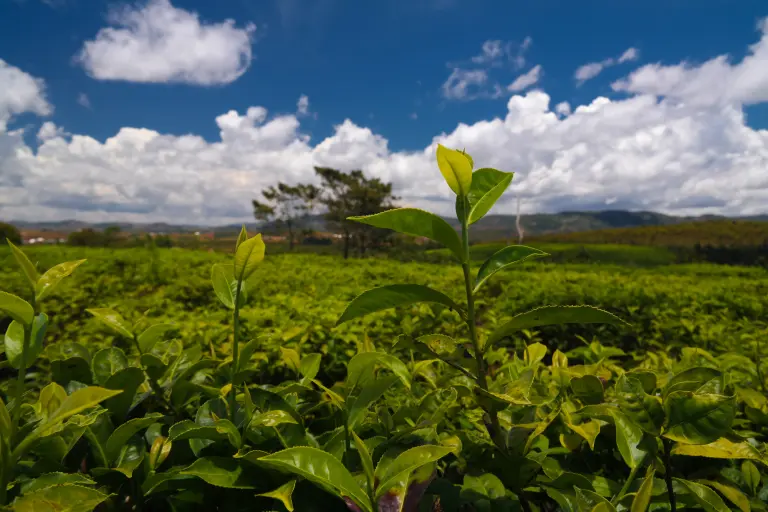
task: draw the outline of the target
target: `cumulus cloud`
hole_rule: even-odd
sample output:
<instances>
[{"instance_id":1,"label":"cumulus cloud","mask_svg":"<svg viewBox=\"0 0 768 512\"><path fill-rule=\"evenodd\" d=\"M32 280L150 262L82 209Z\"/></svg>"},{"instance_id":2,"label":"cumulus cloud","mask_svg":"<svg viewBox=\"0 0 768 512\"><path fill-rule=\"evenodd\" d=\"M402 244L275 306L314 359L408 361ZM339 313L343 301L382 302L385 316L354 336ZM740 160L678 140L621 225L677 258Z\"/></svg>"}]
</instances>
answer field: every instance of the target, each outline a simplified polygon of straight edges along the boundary
<instances>
[{"instance_id":1,"label":"cumulus cloud","mask_svg":"<svg viewBox=\"0 0 768 512\"><path fill-rule=\"evenodd\" d=\"M513 92L520 92L536 84L540 79L542 72L542 65L538 65L527 72L517 77L507 88L508 91Z\"/></svg>"},{"instance_id":2,"label":"cumulus cloud","mask_svg":"<svg viewBox=\"0 0 768 512\"><path fill-rule=\"evenodd\" d=\"M111 26L100 29L94 40L87 41L75 58L92 78L103 80L117 80L148 83L183 83L206 86L231 83L243 74L249 67L252 57L252 36L256 28L252 23L240 28L230 19L219 22L208 23L201 21L198 14L173 6L169 0L148 0L146 4L113 8L107 18Z\"/></svg>"},{"instance_id":3,"label":"cumulus cloud","mask_svg":"<svg viewBox=\"0 0 768 512\"><path fill-rule=\"evenodd\" d=\"M738 64L732 64L727 55L720 55L696 66L687 62L674 65L649 64L633 72L626 78L612 84L615 90L639 94L651 94L702 107L731 104L754 104L768 101L768 17L758 24L761 34L761 39L749 48L749 53Z\"/></svg>"},{"instance_id":4,"label":"cumulus cloud","mask_svg":"<svg viewBox=\"0 0 768 512\"><path fill-rule=\"evenodd\" d=\"M393 151L384 136L348 120L335 127L331 136L313 142L303 130L297 115L271 115L265 107L254 106L243 112L231 110L214 119L220 135L213 142L193 134L175 136L144 128L124 127L106 141L79 134L64 135L55 127L46 128L39 148L31 148L17 131L0 130L0 217L11 219L56 219L156 221L220 224L250 220L250 200L274 182L314 182L313 166L329 166L345 170L362 169L368 174L392 182L401 204L432 209L447 216L453 213L452 195L435 166L434 155L437 143L470 151L478 166L490 166L516 173L511 190L500 203L496 212L514 214L517 196L525 203L527 212L609 208L646 209L679 214L753 214L765 212L768 197L768 131L748 127L742 106L762 99L750 86L768 81L768 66L758 66L755 60L762 54L763 40L737 65L716 59L697 66L681 65L682 78L663 82L669 86L657 92L631 89L647 82L626 78L627 95L616 99L600 97L581 105L552 104L550 97L540 89L512 96L497 117L457 126L449 132L437 135L419 151ZM698 83L704 76L726 101L703 101ZM44 114L46 104L27 100L27 108ZM9 104L4 89L0 88L0 104ZM722 74L713 79L713 61Z\"/></svg>"},{"instance_id":5,"label":"cumulus cloud","mask_svg":"<svg viewBox=\"0 0 768 512\"><path fill-rule=\"evenodd\" d=\"M8 120L13 116L25 112L29 112L41 115L47 115L51 113L52 109L45 96L45 85L43 81L32 76L0 59L0 133L6 128Z\"/></svg>"},{"instance_id":6,"label":"cumulus cloud","mask_svg":"<svg viewBox=\"0 0 768 512\"><path fill-rule=\"evenodd\" d=\"M578 85L582 85L585 82L599 75L604 69L620 64L637 60L639 57L639 50L633 47L630 47L622 53L622 55L616 59L612 58L608 58L598 62L592 62L581 66L575 71L574 76Z\"/></svg>"}]
</instances>

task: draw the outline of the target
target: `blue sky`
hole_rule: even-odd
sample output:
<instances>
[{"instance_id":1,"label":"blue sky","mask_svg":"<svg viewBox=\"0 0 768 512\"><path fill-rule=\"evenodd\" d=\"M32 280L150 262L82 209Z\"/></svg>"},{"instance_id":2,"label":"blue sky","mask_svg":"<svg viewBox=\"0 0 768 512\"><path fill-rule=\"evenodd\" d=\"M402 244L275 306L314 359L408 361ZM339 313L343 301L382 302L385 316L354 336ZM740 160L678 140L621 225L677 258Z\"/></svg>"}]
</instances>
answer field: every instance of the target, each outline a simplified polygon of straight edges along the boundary
<instances>
[{"instance_id":1,"label":"blue sky","mask_svg":"<svg viewBox=\"0 0 768 512\"><path fill-rule=\"evenodd\" d=\"M329 162L343 167L362 167L392 180L409 203L448 211L449 198L421 155L430 152L436 136L473 146L494 165L518 172L516 194L528 199L529 210L624 207L684 213L755 213L764 197L759 171L766 158L768 110L759 86L768 74L753 61L747 81L738 67L762 40L762 23L768 12L765 1L539 1L387 0L373 3L332 0L262 0L99 2L95 0L0 0L0 60L37 83L24 89L28 102L6 100L5 146L29 150L37 159L3 159L0 139L0 200L4 181L28 192L24 201L5 184L5 197L16 204L0 207L1 216L154 219L237 220L249 215L245 198L275 179L311 180L311 165ZM105 155L105 141L121 133L137 154L135 136L161 139L179 153L184 134L227 147L208 168L195 170L196 185L185 193L189 201L161 190L189 171L189 162L174 162L179 172L150 185L141 176L158 176L141 155ZM634 148L625 156L607 154L666 126L675 133L707 115L709 128L692 130L700 144L748 129L762 144L756 149L744 141L724 149L733 159L717 155L695 162L689 136L679 132L680 148L668 148L663 135L653 147ZM570 111L604 96L612 102L602 119L637 115L639 99L654 96L654 106L642 110L647 119L610 142L601 133L617 132L612 122L581 119ZM678 194L654 198L654 174L635 180L655 160L649 152L667 156L660 170ZM733 190L726 198L721 187L695 179L708 170L761 192L753 198ZM50 176L73 180L63 199L43 199L29 192ZM208 195L221 190L209 181L224 174L248 190L240 196L212 200ZM180 27L217 31L215 40L187 42L169 26L181 19ZM495 156L478 135L484 134L506 147L521 143L524 155ZM100 144L83 164L92 167L88 173L76 169L80 136ZM217 117L234 110L239 131L225 141ZM590 150L589 175L557 167L572 163ZM249 130L277 120L275 145ZM547 125L546 142L534 152L526 142L543 122ZM109 37L110 29L146 48L131 53ZM180 46L158 47L141 39L154 31L159 38L173 36ZM577 141L561 132L581 133L576 120L596 131L593 139ZM275 159L291 157L310 171L276 169ZM597 75L582 83L576 78L579 67L599 63ZM262 167L231 161L233 154L266 159ZM429 174L429 195L412 186L423 173ZM539 93L548 95L545 110L560 119L553 125L541 111ZM491 120L506 120L504 132L488 133ZM222 148L195 146L196 163L207 157L201 152ZM672 101L687 109L685 119L668 107ZM510 109L510 98L516 95L529 103ZM144 19L148 33L130 24L130 19ZM309 108L297 113L297 101L305 94ZM248 107L262 107L268 111L247 116ZM49 108L34 107L36 94ZM579 176L592 179L588 186L576 182ZM307 151L292 154L297 143ZM462 90L461 80L476 81ZM684 177L676 168L692 168ZM717 91L709 98L707 82ZM620 159L622 168L607 168Z\"/></svg>"}]
</instances>

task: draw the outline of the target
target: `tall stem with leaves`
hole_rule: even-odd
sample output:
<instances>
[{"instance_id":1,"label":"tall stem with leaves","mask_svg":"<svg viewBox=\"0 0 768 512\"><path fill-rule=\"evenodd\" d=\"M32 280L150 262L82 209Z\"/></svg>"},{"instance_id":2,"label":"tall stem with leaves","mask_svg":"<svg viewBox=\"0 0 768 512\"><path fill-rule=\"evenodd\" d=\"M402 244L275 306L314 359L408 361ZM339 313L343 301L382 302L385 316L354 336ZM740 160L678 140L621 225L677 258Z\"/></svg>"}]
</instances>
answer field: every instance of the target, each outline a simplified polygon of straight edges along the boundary
<instances>
[{"instance_id":1,"label":"tall stem with leaves","mask_svg":"<svg viewBox=\"0 0 768 512\"><path fill-rule=\"evenodd\" d=\"M240 309L246 299L247 282L256 270L257 266L263 261L265 254L265 246L260 233L249 239L244 225L237 239L233 264L218 264L213 266L211 277L215 294L224 305L233 310L233 336L232 359L230 374L229 411L230 420L235 423L237 405L236 400L236 381L240 366Z\"/></svg>"},{"instance_id":2,"label":"tall stem with leaves","mask_svg":"<svg viewBox=\"0 0 768 512\"><path fill-rule=\"evenodd\" d=\"M404 338L407 348L417 351L432 359L439 359L451 367L472 378L484 399L490 393L484 353L488 347L519 330L564 323L623 323L619 318L607 312L587 306L548 306L517 315L491 333L482 344L479 339L476 326L475 295L480 287L498 271L525 260L548 255L537 249L519 245L508 246L495 253L481 266L476 275L472 276L469 239L469 226L487 214L511 183L514 174L484 167L473 172L474 162L468 154L438 145L436 156L439 169L449 187L456 195L456 213L461 226L461 235L443 218L426 211L412 208L399 208L372 215L348 218L354 221L407 234L428 238L447 247L459 261L463 271L466 299L466 308L461 307L450 297L427 286L412 284L388 285L366 291L352 301L336 323L341 323L381 310L422 302L438 303L458 312L467 325L474 358L475 371L465 368L463 356L450 349L439 353L425 343ZM485 414L486 428L493 442L504 457L511 457L506 448L505 433L500 424L496 409L479 400ZM515 489L524 512L532 509L522 494L523 482ZM447 344L456 348L456 343L450 340Z\"/></svg>"}]
</instances>

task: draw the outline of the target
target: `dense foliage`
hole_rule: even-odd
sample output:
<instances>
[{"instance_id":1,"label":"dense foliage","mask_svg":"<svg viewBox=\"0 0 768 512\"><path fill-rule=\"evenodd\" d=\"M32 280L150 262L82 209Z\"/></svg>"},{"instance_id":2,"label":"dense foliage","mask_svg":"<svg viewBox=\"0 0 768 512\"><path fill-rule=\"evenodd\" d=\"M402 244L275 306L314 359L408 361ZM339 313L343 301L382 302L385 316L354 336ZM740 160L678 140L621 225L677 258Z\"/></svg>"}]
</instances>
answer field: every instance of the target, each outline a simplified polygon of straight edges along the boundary
<instances>
[{"instance_id":1,"label":"dense foliage","mask_svg":"<svg viewBox=\"0 0 768 512\"><path fill-rule=\"evenodd\" d=\"M438 166L456 195L461 235L431 213L406 208L355 219L367 224L430 238L445 245L460 264L456 267L377 260L340 262L338 258L310 255L269 257L260 236L239 235L234 256L152 248L129 250L46 248L23 252L12 246L1 266L0 310L7 316L0 377L0 504L19 510L243 510L352 511L663 510L765 510L768 493L766 365L761 365L768 283L764 270L695 266L638 270L584 266L561 268L536 263L545 253L532 247L512 246L494 252L479 268L470 260L468 235L470 224L485 214L512 180L511 174L474 167L467 154L438 148ZM577 302L600 306L550 306Z\"/></svg>"},{"instance_id":2,"label":"dense foliage","mask_svg":"<svg viewBox=\"0 0 768 512\"><path fill-rule=\"evenodd\" d=\"M697 244L702 245L737 247L759 246L768 242L768 222L732 220L724 219L662 225L607 229L569 233L561 233L537 236L535 241L592 244L604 243L672 247L692 247Z\"/></svg>"},{"instance_id":3,"label":"dense foliage","mask_svg":"<svg viewBox=\"0 0 768 512\"><path fill-rule=\"evenodd\" d=\"M20 245L22 241L20 232L16 227L10 224L6 223L0 222L0 243L4 243L8 240L15 244Z\"/></svg>"}]
</instances>

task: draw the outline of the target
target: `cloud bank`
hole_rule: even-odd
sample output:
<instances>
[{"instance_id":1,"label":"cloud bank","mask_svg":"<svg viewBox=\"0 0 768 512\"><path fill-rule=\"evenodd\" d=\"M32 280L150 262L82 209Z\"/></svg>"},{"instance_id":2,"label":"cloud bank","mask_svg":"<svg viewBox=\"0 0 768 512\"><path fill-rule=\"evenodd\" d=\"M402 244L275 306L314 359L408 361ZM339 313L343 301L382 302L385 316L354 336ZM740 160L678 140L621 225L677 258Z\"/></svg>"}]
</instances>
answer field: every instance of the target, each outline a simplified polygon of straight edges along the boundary
<instances>
[{"instance_id":1,"label":"cloud bank","mask_svg":"<svg viewBox=\"0 0 768 512\"><path fill-rule=\"evenodd\" d=\"M219 129L218 139L210 142L195 134L175 136L140 127L125 127L103 142L83 134L67 134L64 128L47 122L39 132L39 148L28 147L18 131L6 127L11 118L27 111L42 116L51 112L42 81L6 63L0 63L0 217L7 219L56 219L154 221L217 224L250 220L250 200L278 179L290 183L314 181L313 166L329 166L347 170L359 168L393 183L401 203L452 214L452 195L433 162L437 142L470 151L477 165L517 172L510 191L496 212L515 213L515 196L521 196L526 211L621 208L654 210L680 214L752 214L765 212L768 201L768 130L755 130L745 123L744 105L768 101L768 23L762 23L760 39L742 61L734 63L722 55L697 65L645 65L614 84L617 98L598 97L583 105L554 104L544 90L535 90L512 96L498 116L472 124L460 124L449 133L437 134L421 151L392 151L385 136L347 120L336 127L332 136L314 142L302 131L300 114L271 116L265 107L253 106L244 112L228 111L212 120Z\"/></svg>"}]
</instances>

